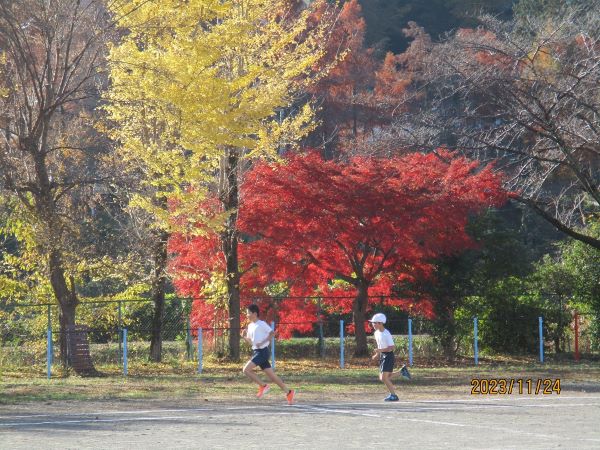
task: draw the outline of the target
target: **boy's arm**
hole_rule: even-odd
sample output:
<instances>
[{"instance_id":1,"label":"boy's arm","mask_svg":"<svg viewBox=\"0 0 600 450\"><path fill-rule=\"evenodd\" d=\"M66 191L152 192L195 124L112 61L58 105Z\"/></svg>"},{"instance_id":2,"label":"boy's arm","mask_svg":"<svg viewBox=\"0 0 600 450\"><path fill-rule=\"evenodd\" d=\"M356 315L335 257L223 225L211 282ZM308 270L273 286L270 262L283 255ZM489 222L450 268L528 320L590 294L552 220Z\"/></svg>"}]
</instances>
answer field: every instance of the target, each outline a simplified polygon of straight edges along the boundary
<instances>
[{"instance_id":1,"label":"boy's arm","mask_svg":"<svg viewBox=\"0 0 600 450\"><path fill-rule=\"evenodd\" d=\"M241 336L247 343L252 344L252 340L247 336L248 330L247 328L243 328L241 332Z\"/></svg>"},{"instance_id":2,"label":"boy's arm","mask_svg":"<svg viewBox=\"0 0 600 450\"><path fill-rule=\"evenodd\" d=\"M372 359L377 359L380 355L383 352L387 352L394 351L395 347L396 346L393 345L380 349L376 347L375 347L373 355L372 354Z\"/></svg>"},{"instance_id":3,"label":"boy's arm","mask_svg":"<svg viewBox=\"0 0 600 450\"><path fill-rule=\"evenodd\" d=\"M376 354L379 354L383 352L387 352L394 351L395 346L393 345L380 349L376 348L375 351Z\"/></svg>"}]
</instances>

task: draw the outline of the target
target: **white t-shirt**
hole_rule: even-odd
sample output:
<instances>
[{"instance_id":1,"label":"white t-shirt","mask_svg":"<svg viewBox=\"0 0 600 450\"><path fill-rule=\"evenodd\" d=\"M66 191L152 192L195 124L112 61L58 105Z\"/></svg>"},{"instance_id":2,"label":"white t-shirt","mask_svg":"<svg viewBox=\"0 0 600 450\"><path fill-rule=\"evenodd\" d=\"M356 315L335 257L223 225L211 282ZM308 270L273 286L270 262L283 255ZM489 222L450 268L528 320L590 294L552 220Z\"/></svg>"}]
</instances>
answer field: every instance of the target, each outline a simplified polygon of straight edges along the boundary
<instances>
[{"instance_id":1,"label":"white t-shirt","mask_svg":"<svg viewBox=\"0 0 600 450\"><path fill-rule=\"evenodd\" d=\"M247 337L251 339L252 343L252 349L261 349L266 347L270 344L267 338L272 330L269 325L265 322L261 320L257 320L256 322L250 322L248 326ZM259 347L258 344L263 342L263 341L267 340L267 342L263 344Z\"/></svg>"},{"instance_id":2,"label":"white t-shirt","mask_svg":"<svg viewBox=\"0 0 600 450\"><path fill-rule=\"evenodd\" d=\"M394 341L392 336L388 329L384 329L384 331L375 330L374 335L375 339L377 343L377 348L380 349L386 348L390 346L394 346Z\"/></svg>"}]
</instances>

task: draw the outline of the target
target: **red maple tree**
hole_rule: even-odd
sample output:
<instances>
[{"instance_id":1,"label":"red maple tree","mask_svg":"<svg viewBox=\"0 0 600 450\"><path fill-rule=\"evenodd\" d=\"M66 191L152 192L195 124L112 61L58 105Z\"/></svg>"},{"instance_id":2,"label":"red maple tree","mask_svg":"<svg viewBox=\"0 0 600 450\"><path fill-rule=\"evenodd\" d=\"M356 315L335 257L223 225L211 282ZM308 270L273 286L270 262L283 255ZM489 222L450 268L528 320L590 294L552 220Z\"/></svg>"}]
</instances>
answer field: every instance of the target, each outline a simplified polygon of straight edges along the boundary
<instances>
[{"instance_id":1,"label":"red maple tree","mask_svg":"<svg viewBox=\"0 0 600 450\"><path fill-rule=\"evenodd\" d=\"M264 287L276 282L286 282L292 294L304 294L318 290L322 293L336 291L334 281L342 282L355 296L351 303L356 339L356 355L364 355L368 352L364 325L369 308L369 295L392 295L394 286L433 277L435 258L456 253L475 244L465 231L469 215L506 202L507 194L501 189L501 178L489 166L482 168L478 164L444 150L425 155L417 153L390 159L356 157L345 163L324 160L316 153L290 156L284 164L258 164L248 175L243 186L243 212L240 216L240 230L255 239L244 245L244 260L256 265L245 281L249 287ZM415 299L395 299L396 304L407 303Z\"/></svg>"},{"instance_id":2,"label":"red maple tree","mask_svg":"<svg viewBox=\"0 0 600 450\"><path fill-rule=\"evenodd\" d=\"M435 259L458 252L475 245L465 231L469 215L503 203L508 195L501 189L501 179L489 166L484 168L444 150L425 155L417 153L390 159L356 157L345 163L324 160L316 153L290 156L284 164L259 164L249 173L242 187L242 211L239 224L242 233L253 238L240 244L240 261L244 272L240 285L244 306L257 296L264 296L264 288L279 282L285 282L291 295L312 295L317 292L324 297L323 306L339 313L352 312L356 337L358 354L366 353L365 319L370 307L369 298L384 296L383 303L430 316L432 306L419 293L404 289L402 298L393 295L398 286L410 286L413 282L434 281ZM216 234L208 232L193 236L173 235L169 248L175 255L171 261L171 270L176 273L175 285L181 295L197 296L217 272L223 272L224 264ZM289 337L294 331L309 332L317 319L317 308L313 302L301 301L274 302L263 299L264 319L282 321L281 337ZM192 326L212 327L219 316L219 307L197 300L192 311ZM334 299L349 294L355 298ZM203 207L216 208L210 202Z\"/></svg>"},{"instance_id":3,"label":"red maple tree","mask_svg":"<svg viewBox=\"0 0 600 450\"><path fill-rule=\"evenodd\" d=\"M168 243L168 249L170 254L169 269L174 275L173 282L178 294L193 299L190 321L194 336L198 327L202 327L208 338L226 333L240 331L230 329L226 302L215 293L205 292L204 288L216 281L216 277L224 275L226 261L222 251L219 236L215 230L204 224L199 223L195 225L197 232L188 234L173 232ZM240 254L241 283L240 288L242 309L251 303L257 303L261 309L261 318L267 322L275 321L281 324L278 328L278 337L289 338L296 332L305 334L312 331L313 325L317 320L318 309L316 303L308 299L286 299L281 301L265 296L264 290L257 288L258 283L254 272L248 273L248 269L253 267L251 260L245 256L245 242L240 242L239 250ZM223 211L219 200L210 198L198 207L207 219L213 219ZM173 220L186 221L185 217L179 216Z\"/></svg>"}]
</instances>

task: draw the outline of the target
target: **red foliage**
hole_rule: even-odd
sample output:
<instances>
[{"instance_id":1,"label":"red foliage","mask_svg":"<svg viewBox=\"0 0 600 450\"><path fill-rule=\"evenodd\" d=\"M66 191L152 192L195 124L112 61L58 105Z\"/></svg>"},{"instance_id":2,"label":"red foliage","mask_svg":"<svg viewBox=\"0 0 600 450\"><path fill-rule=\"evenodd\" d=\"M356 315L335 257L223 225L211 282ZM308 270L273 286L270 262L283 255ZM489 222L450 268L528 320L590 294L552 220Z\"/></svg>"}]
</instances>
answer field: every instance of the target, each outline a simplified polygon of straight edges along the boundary
<instances>
[{"instance_id":1,"label":"red foliage","mask_svg":"<svg viewBox=\"0 0 600 450\"><path fill-rule=\"evenodd\" d=\"M366 27L359 2L352 0L345 3L335 27L328 42L327 55L322 61L331 63L341 54L345 55L324 78L310 90L318 98L321 109L321 126L315 134L319 141L312 141L315 147L326 143L328 150L351 152L353 154L390 154L391 146L382 130L393 122L394 115L409 109L420 96L415 88L409 93L409 87L417 84L419 73L423 71L425 57L432 47L431 38L412 21L404 33L413 40L405 53L398 55L388 53L383 62L376 59L374 49L366 47L364 41ZM396 152L402 149L394 148Z\"/></svg>"},{"instance_id":2,"label":"red foliage","mask_svg":"<svg viewBox=\"0 0 600 450\"><path fill-rule=\"evenodd\" d=\"M327 92L330 101L348 104L352 101L352 97L367 87L370 82L374 70L375 62L372 57L372 50L364 48L364 40L366 25L361 15L361 8L357 0L352 0L344 4L338 20L337 25L333 31L329 41L327 51L329 61L334 59L343 51L347 52L344 57L331 71L328 76L318 88Z\"/></svg>"},{"instance_id":3,"label":"red foliage","mask_svg":"<svg viewBox=\"0 0 600 450\"><path fill-rule=\"evenodd\" d=\"M435 154L414 154L400 158L382 159L356 157L346 164L323 160L315 152L305 156L291 156L284 165L259 164L248 176L243 186L244 207L240 216L240 227L245 233L259 238L245 246L244 257L258 265L252 281L261 287L276 281L286 281L294 294L311 293L316 286L323 293L341 292L331 290L329 284L334 278L348 282L352 291L361 284L367 286L371 294L390 295L395 284L432 278L435 258L458 252L474 245L465 230L469 215L490 206L503 204L507 197L501 186L501 180L490 167L480 168L477 163L455 157L447 151L440 150ZM415 300L395 300L400 305L407 307ZM348 311L351 301L347 301L343 310Z\"/></svg>"},{"instance_id":4,"label":"red foliage","mask_svg":"<svg viewBox=\"0 0 600 450\"><path fill-rule=\"evenodd\" d=\"M483 66L490 66L495 68L499 71L513 70L513 66L516 61L511 57L502 51L493 49L501 49L496 34L488 30L482 29L463 29L458 30L456 36L465 46L471 54L476 63ZM528 58L525 58L518 66L526 67ZM481 49L488 48L485 50Z\"/></svg>"},{"instance_id":5,"label":"red foliage","mask_svg":"<svg viewBox=\"0 0 600 450\"><path fill-rule=\"evenodd\" d=\"M207 330L213 329L213 327L222 329L226 327L227 312L224 310L216 308L215 305L208 303L203 300L194 300L192 306L192 311L190 317L190 327L195 331L200 327Z\"/></svg>"},{"instance_id":6,"label":"red foliage","mask_svg":"<svg viewBox=\"0 0 600 450\"><path fill-rule=\"evenodd\" d=\"M422 96L414 89L410 89L412 85L417 85L419 80L426 69L426 57L433 47L431 39L424 29L411 21L403 31L405 36L412 39L411 43L404 53L396 55L388 53L376 74L374 91L377 103L381 105L379 109L385 109L390 117L401 111L406 110ZM406 99L408 92L412 96L412 102Z\"/></svg>"},{"instance_id":7,"label":"red foliage","mask_svg":"<svg viewBox=\"0 0 600 450\"><path fill-rule=\"evenodd\" d=\"M317 135L325 134L327 138L339 141L341 147L349 140L354 140L361 131L359 127L371 126L380 121L381 115L372 92L375 81L374 77L378 64L374 57L373 49L366 48L364 44L366 24L362 16L361 6L357 0L345 2L327 42L326 53L323 63L328 65L337 60L335 65L324 78L311 88L311 93L318 97L321 108L321 128Z\"/></svg>"},{"instance_id":8,"label":"red foliage","mask_svg":"<svg viewBox=\"0 0 600 450\"><path fill-rule=\"evenodd\" d=\"M397 97L405 92L410 82L410 80L402 78L397 67L399 57L390 52L388 52L380 69L376 74L377 83L375 88L375 92L379 98L384 98L390 95Z\"/></svg>"},{"instance_id":9,"label":"red foliage","mask_svg":"<svg viewBox=\"0 0 600 450\"><path fill-rule=\"evenodd\" d=\"M350 312L359 286L366 286L369 295L384 296L382 302L431 317L431 301L403 288L404 298L389 298L395 286L433 279L435 258L456 253L475 245L465 231L469 215L506 202L507 194L501 189L501 178L489 167L484 167L444 150L439 150L434 154L415 154L389 159L356 157L345 163L324 160L316 153L292 156L283 164L258 164L247 176L242 188L242 204L239 217L240 232L253 238L240 244L241 267L256 266L242 277L241 286L245 305L267 286L283 281L287 283L291 295L312 295L316 289L324 296L347 296L343 299L324 299L322 307L333 312ZM224 269L215 235L195 238L172 237L170 250L178 252L170 267L177 273L175 284L180 293L196 295L213 270ZM310 332L317 319L317 308L313 302L287 301L264 304L264 319L290 323L279 330L282 336L290 336L293 331ZM346 281L346 288L332 288L331 283L334 279ZM194 315L211 315L210 310L195 306Z\"/></svg>"},{"instance_id":10,"label":"red foliage","mask_svg":"<svg viewBox=\"0 0 600 450\"><path fill-rule=\"evenodd\" d=\"M224 261L220 248L220 243L218 235L201 224L197 224L198 233L192 236L176 233L171 236L168 243L168 251L177 256L169 260L169 270L176 274L174 284L180 296L198 297L203 286L211 280L213 272L222 270ZM220 203L215 199L210 199L198 207L207 218L214 218L220 211ZM179 221L185 218L178 218Z\"/></svg>"},{"instance_id":11,"label":"red foliage","mask_svg":"<svg viewBox=\"0 0 600 450\"><path fill-rule=\"evenodd\" d=\"M275 304L273 308L279 323L277 328L278 336L284 338L290 338L294 332L306 334L313 332L313 325L318 321L318 309L316 303L310 300L298 299L286 299Z\"/></svg>"}]
</instances>

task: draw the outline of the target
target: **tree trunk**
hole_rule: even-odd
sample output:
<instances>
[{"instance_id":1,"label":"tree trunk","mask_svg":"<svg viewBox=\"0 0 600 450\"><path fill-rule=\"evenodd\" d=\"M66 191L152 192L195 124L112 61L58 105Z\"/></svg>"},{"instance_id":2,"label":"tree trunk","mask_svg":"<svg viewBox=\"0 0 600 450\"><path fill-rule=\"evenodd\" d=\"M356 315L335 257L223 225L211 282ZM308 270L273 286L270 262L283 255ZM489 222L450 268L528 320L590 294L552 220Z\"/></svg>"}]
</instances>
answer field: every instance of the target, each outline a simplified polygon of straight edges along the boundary
<instances>
[{"instance_id":1,"label":"tree trunk","mask_svg":"<svg viewBox=\"0 0 600 450\"><path fill-rule=\"evenodd\" d=\"M73 279L71 279L71 287L68 286L62 264L62 259L60 251L57 248L50 250L49 259L50 279L52 288L59 304L60 310L59 320L60 326L60 344L61 361L63 368L74 367L77 373L83 376L96 375L97 372L92 363L87 345L84 352L75 351L69 344L72 340L73 336L69 336L69 332L75 328L76 320L75 312L78 301L75 289L75 284ZM87 339L87 332L84 337Z\"/></svg>"},{"instance_id":2,"label":"tree trunk","mask_svg":"<svg viewBox=\"0 0 600 450\"><path fill-rule=\"evenodd\" d=\"M563 320L565 312L565 302L563 302L562 296L559 296L559 311L557 328L555 338L555 353L557 354L561 353L564 348L564 322Z\"/></svg>"},{"instance_id":3,"label":"tree trunk","mask_svg":"<svg viewBox=\"0 0 600 450\"><path fill-rule=\"evenodd\" d=\"M61 360L62 364L65 369L71 365L71 358L69 352L67 338L67 327L75 325L75 310L77 303L76 295L68 287L66 280L59 250L54 249L50 251L49 258L50 282L55 296L58 302L60 310L59 316L60 330L60 346Z\"/></svg>"},{"instance_id":4,"label":"tree trunk","mask_svg":"<svg viewBox=\"0 0 600 450\"><path fill-rule=\"evenodd\" d=\"M352 107L353 123L352 129L353 133L353 138L356 140L358 132L357 127L357 114L356 105L353 103Z\"/></svg>"},{"instance_id":5,"label":"tree trunk","mask_svg":"<svg viewBox=\"0 0 600 450\"><path fill-rule=\"evenodd\" d=\"M239 150L228 146L224 166L224 181L220 197L224 211L228 213L224 229L221 235L221 244L226 262L226 276L229 316L229 357L236 362L240 357L240 278L238 252L237 210L239 205L238 170L239 160Z\"/></svg>"},{"instance_id":6,"label":"tree trunk","mask_svg":"<svg viewBox=\"0 0 600 450\"><path fill-rule=\"evenodd\" d=\"M59 341L61 360L62 366L65 370L72 365L71 353L69 348L67 330L75 325L75 311L76 307L71 302L63 306L60 307L59 312L60 336Z\"/></svg>"},{"instance_id":7,"label":"tree trunk","mask_svg":"<svg viewBox=\"0 0 600 450\"><path fill-rule=\"evenodd\" d=\"M229 344L229 355L232 360L236 361L240 359L240 326L241 322L240 317L240 311L239 272L231 267L237 267L237 248L229 258L227 258L228 276L227 281L229 316L230 325ZM234 245L237 247L237 243Z\"/></svg>"},{"instance_id":8,"label":"tree trunk","mask_svg":"<svg viewBox=\"0 0 600 450\"><path fill-rule=\"evenodd\" d=\"M358 357L368 356L368 351L366 333L364 325L366 320L366 310L368 302L368 287L364 285L359 285L357 295L354 300L353 305L353 320L355 327L355 340L356 346L354 355Z\"/></svg>"},{"instance_id":9,"label":"tree trunk","mask_svg":"<svg viewBox=\"0 0 600 450\"><path fill-rule=\"evenodd\" d=\"M2 100L3 133L7 135L1 147L0 170L3 193L19 200L20 208L25 208L34 216L37 230L28 240L34 245L38 257L47 260L51 287L60 309L60 347L63 366L95 373L89 354L86 329L75 327L77 300L74 280L65 278L67 263L64 258L67 253L65 242L74 242L77 233L65 226L66 221L76 220L78 207L76 189L96 182L76 160L87 161L87 158L72 158L76 147L89 147L90 131L72 118L91 110L94 88L101 70L102 49L110 27L101 15L105 15L105 5L77 0L42 2L1 0L0 5L0 41L8 64L2 64L9 72L1 78L19 80L8 84L7 101ZM35 18L35 26L28 26L29 17ZM61 167L74 165L64 172ZM70 339L76 333L76 342ZM61 14L59 21L56 14Z\"/></svg>"},{"instance_id":10,"label":"tree trunk","mask_svg":"<svg viewBox=\"0 0 600 450\"><path fill-rule=\"evenodd\" d=\"M160 362L162 358L163 325L165 306L165 293L167 280L166 276L167 254L167 245L169 234L164 231L159 231L155 233L155 238L153 255L154 265L152 281L152 289L151 293L154 304L154 311L152 321L152 327L150 349L150 360L156 362Z\"/></svg>"},{"instance_id":11,"label":"tree trunk","mask_svg":"<svg viewBox=\"0 0 600 450\"><path fill-rule=\"evenodd\" d=\"M444 355L449 362L453 362L456 357L457 347L455 334L449 333L442 337L441 342L442 347Z\"/></svg>"},{"instance_id":12,"label":"tree trunk","mask_svg":"<svg viewBox=\"0 0 600 450\"><path fill-rule=\"evenodd\" d=\"M456 324L454 316L454 308L448 310L444 323L444 331L441 336L440 342L445 356L450 362L454 361L456 356Z\"/></svg>"}]
</instances>

